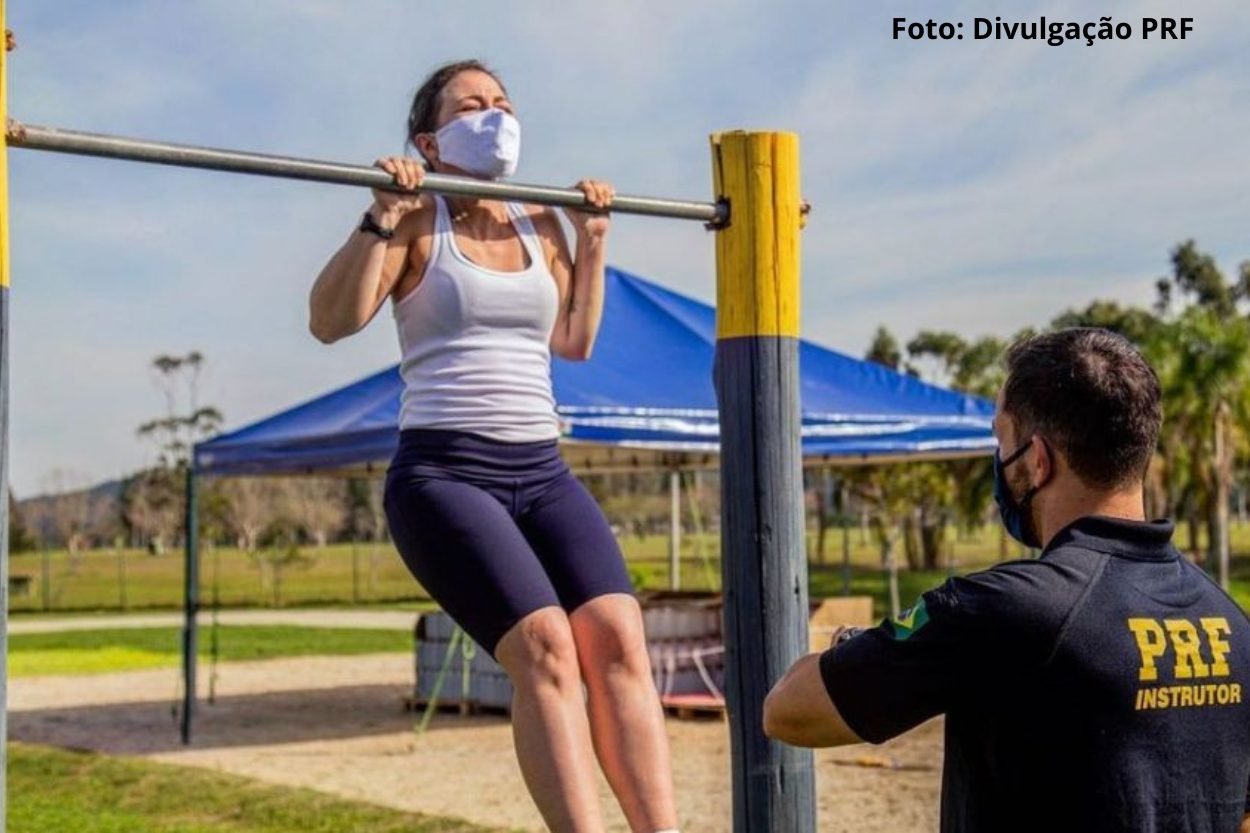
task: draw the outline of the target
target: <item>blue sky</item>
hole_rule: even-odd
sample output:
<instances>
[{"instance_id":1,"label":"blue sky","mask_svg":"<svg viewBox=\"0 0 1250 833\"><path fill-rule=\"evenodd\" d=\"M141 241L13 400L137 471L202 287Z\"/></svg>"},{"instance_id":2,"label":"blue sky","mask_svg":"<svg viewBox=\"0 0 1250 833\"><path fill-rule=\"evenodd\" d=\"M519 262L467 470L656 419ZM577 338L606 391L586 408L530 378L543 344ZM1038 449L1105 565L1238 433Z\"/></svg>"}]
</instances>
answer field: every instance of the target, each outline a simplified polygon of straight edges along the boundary
<instances>
[{"instance_id":1,"label":"blue sky","mask_svg":"<svg viewBox=\"0 0 1250 833\"><path fill-rule=\"evenodd\" d=\"M1244 0L1084 2L875 3L803 0L637 0L619 3L240 0L67 2L8 0L8 23L20 41L9 62L10 115L34 123L366 163L401 150L408 99L426 71L445 59L482 56L505 75L526 131L519 180L564 184L589 174L610 179L624 192L710 198L708 133L727 128L787 129L801 134L804 193L816 208L803 240L804 334L857 355L881 322L906 338L922 327L1004 335L1101 296L1145 303L1174 243L1192 236L1230 271L1250 256L1250 8ZM14 151L10 156L13 259L11 475L19 497L62 483L118 477L148 463L154 455L133 430L163 408L147 367L153 355L199 349L209 358L202 395L237 426L396 360L395 336L385 312L361 335L327 349L306 334L306 295L311 282L367 204L367 195L351 190ZM895 42L890 17L908 14L969 23L974 16L1079 20L1106 13L1135 24L1145 15L1191 15L1196 29L1185 42L1108 42L1050 47L1033 42ZM704 299L714 295L713 243L698 225L621 217L612 231L612 262Z\"/></svg>"}]
</instances>

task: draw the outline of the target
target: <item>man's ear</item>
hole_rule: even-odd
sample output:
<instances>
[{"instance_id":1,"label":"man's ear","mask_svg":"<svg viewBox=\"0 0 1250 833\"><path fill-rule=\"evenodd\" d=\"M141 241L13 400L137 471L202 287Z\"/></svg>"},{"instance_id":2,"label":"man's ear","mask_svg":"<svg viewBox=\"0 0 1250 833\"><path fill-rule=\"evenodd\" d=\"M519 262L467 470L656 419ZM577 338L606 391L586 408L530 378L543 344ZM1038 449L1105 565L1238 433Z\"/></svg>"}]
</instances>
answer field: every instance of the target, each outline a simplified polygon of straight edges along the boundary
<instances>
[{"instance_id":1,"label":"man's ear","mask_svg":"<svg viewBox=\"0 0 1250 833\"><path fill-rule=\"evenodd\" d=\"M1034 435L1032 439L1032 454L1034 466L1034 471L1031 485L1035 488L1039 488L1047 483L1056 475L1057 461L1055 457L1055 452L1051 445L1038 435Z\"/></svg>"}]
</instances>

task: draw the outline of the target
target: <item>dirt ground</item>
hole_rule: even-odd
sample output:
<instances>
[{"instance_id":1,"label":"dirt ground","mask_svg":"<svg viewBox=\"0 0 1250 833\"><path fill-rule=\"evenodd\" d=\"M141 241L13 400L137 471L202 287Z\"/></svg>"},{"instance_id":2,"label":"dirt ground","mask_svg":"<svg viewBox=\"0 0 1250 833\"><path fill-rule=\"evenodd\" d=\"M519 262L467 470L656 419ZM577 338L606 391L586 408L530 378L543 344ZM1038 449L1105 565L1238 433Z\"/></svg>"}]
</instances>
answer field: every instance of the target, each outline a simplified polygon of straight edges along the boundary
<instances>
[{"instance_id":1,"label":"dirt ground","mask_svg":"<svg viewBox=\"0 0 1250 833\"><path fill-rule=\"evenodd\" d=\"M542 831L541 821L528 798L512 751L510 728L505 718L438 716L425 736L414 735L415 718L401 709L401 699L411 686L412 660L407 654L384 654L359 657L287 659L222 666L217 680L215 704L201 704L193 746L182 748L170 704L177 698L177 673L168 669L86 677L19 678L10 681L10 736L16 740L133 756L229 772L277 784L300 786L399 809L463 818L491 826ZM862 833L936 830L941 744L941 725L935 721L883 747L817 752L819 830ZM729 751L726 724L717 720L669 721L682 829L688 833L730 831ZM629 830L604 784L604 803L612 832ZM203 668L202 695L207 693L207 668Z\"/></svg>"}]
</instances>

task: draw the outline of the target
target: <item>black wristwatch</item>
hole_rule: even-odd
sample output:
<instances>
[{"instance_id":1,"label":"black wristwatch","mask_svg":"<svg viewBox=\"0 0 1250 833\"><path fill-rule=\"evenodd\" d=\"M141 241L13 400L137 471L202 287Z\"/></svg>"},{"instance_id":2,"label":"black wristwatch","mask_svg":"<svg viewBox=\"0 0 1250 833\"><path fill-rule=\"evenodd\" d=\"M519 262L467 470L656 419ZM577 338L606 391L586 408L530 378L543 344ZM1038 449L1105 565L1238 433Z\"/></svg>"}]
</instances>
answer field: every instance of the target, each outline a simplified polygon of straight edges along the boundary
<instances>
[{"instance_id":1,"label":"black wristwatch","mask_svg":"<svg viewBox=\"0 0 1250 833\"><path fill-rule=\"evenodd\" d=\"M852 626L843 629L837 636L833 642L831 647L836 648L852 638L864 632L867 629L860 627Z\"/></svg>"},{"instance_id":2,"label":"black wristwatch","mask_svg":"<svg viewBox=\"0 0 1250 833\"><path fill-rule=\"evenodd\" d=\"M395 229L388 229L380 225L373 217L370 211L366 211L358 227L358 231L372 233L384 240L389 240L393 238L395 233Z\"/></svg>"}]
</instances>

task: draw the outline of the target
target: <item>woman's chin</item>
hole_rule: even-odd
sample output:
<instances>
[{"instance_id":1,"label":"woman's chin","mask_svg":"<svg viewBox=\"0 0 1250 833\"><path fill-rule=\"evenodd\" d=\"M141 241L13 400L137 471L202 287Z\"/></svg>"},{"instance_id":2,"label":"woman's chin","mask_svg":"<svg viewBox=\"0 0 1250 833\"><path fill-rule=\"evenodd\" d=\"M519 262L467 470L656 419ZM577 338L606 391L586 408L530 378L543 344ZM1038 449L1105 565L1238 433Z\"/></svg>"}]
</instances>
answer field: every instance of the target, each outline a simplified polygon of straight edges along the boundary
<instances>
[{"instance_id":1,"label":"woman's chin","mask_svg":"<svg viewBox=\"0 0 1250 833\"><path fill-rule=\"evenodd\" d=\"M451 165L439 164L435 170L436 173L484 181L495 181L494 177L473 173Z\"/></svg>"}]
</instances>

